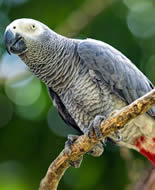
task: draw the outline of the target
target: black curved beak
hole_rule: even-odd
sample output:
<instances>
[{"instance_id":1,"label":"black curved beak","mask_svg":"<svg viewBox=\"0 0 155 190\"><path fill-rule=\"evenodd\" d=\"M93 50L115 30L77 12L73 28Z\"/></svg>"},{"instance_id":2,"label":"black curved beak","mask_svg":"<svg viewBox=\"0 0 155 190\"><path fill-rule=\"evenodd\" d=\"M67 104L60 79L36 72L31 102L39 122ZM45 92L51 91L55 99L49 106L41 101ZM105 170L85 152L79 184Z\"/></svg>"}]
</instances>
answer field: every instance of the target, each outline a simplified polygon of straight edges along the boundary
<instances>
[{"instance_id":1,"label":"black curved beak","mask_svg":"<svg viewBox=\"0 0 155 190\"><path fill-rule=\"evenodd\" d=\"M4 34L4 44L6 49L9 54L14 53L14 54L18 54L18 55L23 53L25 52L27 48L25 44L24 39L20 36L21 35L17 33L13 33L9 28Z\"/></svg>"}]
</instances>

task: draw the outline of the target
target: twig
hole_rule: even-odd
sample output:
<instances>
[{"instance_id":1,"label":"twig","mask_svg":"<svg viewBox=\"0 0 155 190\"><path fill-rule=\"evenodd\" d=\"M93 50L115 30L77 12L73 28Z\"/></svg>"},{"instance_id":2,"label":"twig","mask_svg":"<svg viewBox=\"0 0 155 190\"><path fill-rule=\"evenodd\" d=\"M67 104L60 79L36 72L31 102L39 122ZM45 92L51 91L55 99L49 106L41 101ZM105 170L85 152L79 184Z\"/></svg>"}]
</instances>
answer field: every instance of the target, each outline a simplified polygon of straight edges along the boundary
<instances>
[{"instance_id":1,"label":"twig","mask_svg":"<svg viewBox=\"0 0 155 190\"><path fill-rule=\"evenodd\" d=\"M39 190L56 190L59 182L64 173L69 166L69 162L70 160L75 161L79 159L79 157L80 157L90 150L98 141L97 136L96 138L95 132L90 139L86 134L79 137L75 142L72 147L72 152L68 155L64 154L64 150L63 150L53 163L50 166L45 177L44 178L41 183ZM138 99L131 104L127 106L122 110L121 110L119 114L115 115L112 117L110 117L104 121L105 122L101 124L101 130L103 137L103 139L110 134L115 131L124 127L129 121L138 116L144 113L148 110L154 105L155 105L155 89L148 93L144 96Z\"/></svg>"}]
</instances>

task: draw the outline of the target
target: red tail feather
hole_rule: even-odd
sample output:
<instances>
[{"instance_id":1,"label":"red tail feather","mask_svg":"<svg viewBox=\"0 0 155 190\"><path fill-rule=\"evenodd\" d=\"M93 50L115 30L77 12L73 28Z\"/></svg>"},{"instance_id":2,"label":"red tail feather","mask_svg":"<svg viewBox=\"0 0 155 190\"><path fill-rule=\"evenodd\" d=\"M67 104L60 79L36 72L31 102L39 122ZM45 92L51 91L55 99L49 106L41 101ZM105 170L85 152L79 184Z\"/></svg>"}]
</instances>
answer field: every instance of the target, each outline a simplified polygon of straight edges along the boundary
<instances>
[{"instance_id":1,"label":"red tail feather","mask_svg":"<svg viewBox=\"0 0 155 190\"><path fill-rule=\"evenodd\" d=\"M136 147L138 148L140 153L149 159L153 164L154 166L155 164L155 138L152 138L152 139L142 136L141 136L137 138L135 142Z\"/></svg>"}]
</instances>

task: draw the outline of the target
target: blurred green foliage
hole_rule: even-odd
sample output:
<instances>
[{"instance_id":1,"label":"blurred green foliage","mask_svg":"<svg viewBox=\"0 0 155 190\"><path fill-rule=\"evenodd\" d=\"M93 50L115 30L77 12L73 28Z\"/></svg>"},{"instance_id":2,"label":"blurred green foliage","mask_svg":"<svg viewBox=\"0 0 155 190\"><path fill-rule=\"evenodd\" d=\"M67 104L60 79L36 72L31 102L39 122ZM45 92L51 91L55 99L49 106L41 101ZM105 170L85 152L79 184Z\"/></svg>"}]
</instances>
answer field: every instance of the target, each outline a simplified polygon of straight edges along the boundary
<instances>
[{"instance_id":1,"label":"blurred green foliage","mask_svg":"<svg viewBox=\"0 0 155 190\"><path fill-rule=\"evenodd\" d=\"M58 115L50 100L45 86L37 79L32 75L19 59L15 56L10 56L6 54L3 44L3 34L6 26L13 20L17 18L33 18L41 21L53 29L59 28L71 14L78 10L82 7L83 3L87 3L89 8L89 0L47 0L43 1L27 0L0 0L0 95L0 190L33 190L38 188L41 179L43 178L50 163L59 153L63 148L67 134L72 134L77 132L65 125ZM148 77L153 83L155 80L155 2L152 0L113 0L112 4L103 9L101 13L96 16L80 31L73 37L80 38L93 38L105 41L121 51L135 63ZM116 189L121 190L127 189L135 176L149 163L146 159L134 151L129 152L111 143L107 143L104 154L100 158L96 158L86 155L80 169L71 168L67 171L60 184L59 189L76 190L99 190L103 189L110 190ZM103 0L103 4L109 0Z\"/></svg>"}]
</instances>

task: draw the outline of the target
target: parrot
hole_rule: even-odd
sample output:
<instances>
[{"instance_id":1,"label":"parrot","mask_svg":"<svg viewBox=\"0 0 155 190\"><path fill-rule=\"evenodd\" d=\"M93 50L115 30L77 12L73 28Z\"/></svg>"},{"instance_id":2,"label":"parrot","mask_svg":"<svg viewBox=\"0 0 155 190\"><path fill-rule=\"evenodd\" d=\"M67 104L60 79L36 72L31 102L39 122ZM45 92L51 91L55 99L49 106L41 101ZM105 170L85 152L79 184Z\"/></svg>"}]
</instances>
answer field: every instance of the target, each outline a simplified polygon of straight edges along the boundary
<instances>
[{"instance_id":1,"label":"parrot","mask_svg":"<svg viewBox=\"0 0 155 190\"><path fill-rule=\"evenodd\" d=\"M154 89L154 86L150 80L124 55L119 51L107 43L97 40L88 38L84 39L77 39L66 37L57 33L41 22L30 18L21 18L15 20L8 25L4 33L4 44L6 49L9 54L15 54L20 57L23 62L29 67L30 71L40 79L47 87L50 96L59 114L66 124L76 129L80 135L88 133L93 130L95 131L96 135L100 140L89 152L92 156L100 156L104 150L103 143L101 139L100 125L102 121L112 114L120 110L153 89ZM109 135L109 138L121 146L136 150L151 161L155 166L155 105L149 111L133 119L125 125L125 127L116 132ZM77 139L77 135L69 135L66 144L66 150L69 151L73 142Z\"/></svg>"}]
</instances>

